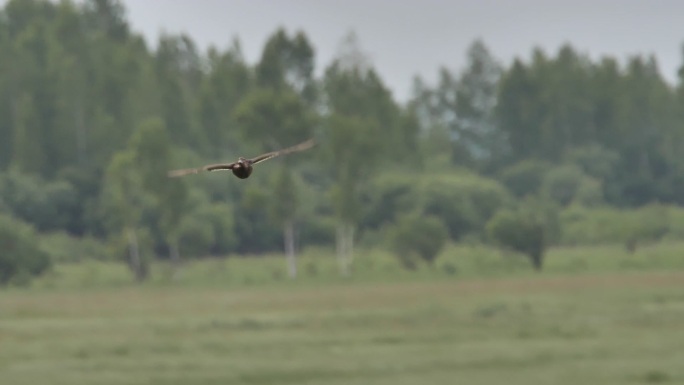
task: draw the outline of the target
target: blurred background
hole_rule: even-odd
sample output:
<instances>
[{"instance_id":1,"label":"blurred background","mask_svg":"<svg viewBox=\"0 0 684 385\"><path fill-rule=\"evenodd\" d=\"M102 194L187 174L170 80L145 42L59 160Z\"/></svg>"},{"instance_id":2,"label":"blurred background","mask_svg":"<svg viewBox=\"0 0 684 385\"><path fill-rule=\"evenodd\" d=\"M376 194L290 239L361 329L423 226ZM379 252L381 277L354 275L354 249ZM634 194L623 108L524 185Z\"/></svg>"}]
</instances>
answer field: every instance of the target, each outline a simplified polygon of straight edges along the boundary
<instances>
[{"instance_id":1,"label":"blurred background","mask_svg":"<svg viewBox=\"0 0 684 385\"><path fill-rule=\"evenodd\" d=\"M267 384L278 383L307 384L528 383L684 383L684 206L684 25L676 18L684 12L683 2L439 1L227 1L13 0L0 2L0 382L10 384ZM316 148L263 162L243 181L224 171L168 179L167 170L231 161L294 145L310 138L318 140Z\"/></svg>"}]
</instances>

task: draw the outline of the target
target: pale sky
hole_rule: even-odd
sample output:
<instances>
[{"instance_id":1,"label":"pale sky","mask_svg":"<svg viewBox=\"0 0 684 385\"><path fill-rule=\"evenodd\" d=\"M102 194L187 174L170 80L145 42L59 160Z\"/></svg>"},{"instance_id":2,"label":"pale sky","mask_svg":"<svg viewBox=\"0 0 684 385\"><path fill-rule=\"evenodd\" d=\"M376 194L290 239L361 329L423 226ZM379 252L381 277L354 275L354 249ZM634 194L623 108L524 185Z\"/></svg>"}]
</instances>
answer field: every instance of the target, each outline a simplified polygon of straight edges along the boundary
<instances>
[{"instance_id":1,"label":"pale sky","mask_svg":"<svg viewBox=\"0 0 684 385\"><path fill-rule=\"evenodd\" d=\"M671 82L675 83L677 70L682 62L681 48L684 41L684 1L675 0L360 0L124 0L133 29L144 34L153 45L161 29L171 32L185 32L203 48L211 43L225 49L235 36L239 37L247 60L252 64L258 59L265 40L280 25L291 31L303 28L315 47L318 73L329 63L341 39L351 30L355 31L364 50L370 53L373 64L399 101L408 98L414 74L433 82L441 65L457 71L463 69L466 49L475 38L482 38L494 55L507 65L515 55L527 60L534 45L554 54L563 42L570 42L576 49L589 54L594 58L606 54L622 59L635 53L654 54L659 62L662 74Z\"/></svg>"},{"instance_id":2,"label":"pale sky","mask_svg":"<svg viewBox=\"0 0 684 385\"><path fill-rule=\"evenodd\" d=\"M563 42L569 42L576 48L594 58L606 54L622 59L636 53L654 54L659 61L661 71L668 80L675 82L677 69L681 63L681 47L684 42L684 1L674 0L358 0L124 0L132 26L154 41L162 29L172 32L185 32L203 47L210 43L226 48L235 35L239 37L247 60L252 63L258 59L265 40L279 25L291 30L304 29L317 51L317 68L319 72L329 63L341 39L351 30L355 31L363 49L370 53L373 64L399 101L408 98L414 74L433 82L440 65L458 71L463 68L466 48L476 38L482 38L493 54L506 64L516 56L527 59L534 45L554 54Z\"/></svg>"}]
</instances>

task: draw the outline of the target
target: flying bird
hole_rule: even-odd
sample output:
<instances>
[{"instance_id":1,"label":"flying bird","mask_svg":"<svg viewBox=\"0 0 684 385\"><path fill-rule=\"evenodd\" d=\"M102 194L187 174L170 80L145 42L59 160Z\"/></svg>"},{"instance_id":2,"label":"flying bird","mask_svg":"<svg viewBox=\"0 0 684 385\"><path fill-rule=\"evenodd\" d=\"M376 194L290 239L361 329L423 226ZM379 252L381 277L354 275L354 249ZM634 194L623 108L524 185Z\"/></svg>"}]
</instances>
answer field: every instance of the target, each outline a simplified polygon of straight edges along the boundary
<instances>
[{"instance_id":1,"label":"flying bird","mask_svg":"<svg viewBox=\"0 0 684 385\"><path fill-rule=\"evenodd\" d=\"M276 151L266 153L250 159L239 157L236 162L219 164L214 164L206 165L202 167L173 170L168 172L168 177L178 177L193 174L197 174L203 171L231 170L234 175L241 179L245 179L249 177L253 170L253 165L279 156L309 149L315 145L314 139L310 139L297 145Z\"/></svg>"}]
</instances>

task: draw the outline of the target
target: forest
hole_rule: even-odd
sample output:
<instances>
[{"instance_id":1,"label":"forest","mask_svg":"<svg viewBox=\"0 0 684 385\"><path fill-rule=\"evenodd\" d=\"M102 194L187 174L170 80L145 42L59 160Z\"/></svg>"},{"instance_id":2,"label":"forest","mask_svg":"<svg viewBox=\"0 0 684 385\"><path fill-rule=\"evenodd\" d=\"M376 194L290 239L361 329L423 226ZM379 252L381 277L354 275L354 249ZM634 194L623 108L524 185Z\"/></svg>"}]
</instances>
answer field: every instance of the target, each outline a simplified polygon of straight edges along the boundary
<instances>
[{"instance_id":1,"label":"forest","mask_svg":"<svg viewBox=\"0 0 684 385\"><path fill-rule=\"evenodd\" d=\"M482 40L474 40L465 53L465 68L439 67L435 83L417 75L409 101L398 103L353 34L343 37L336 58L322 69L307 33L275 28L254 64L246 63L238 36L226 47L199 48L190 35L166 33L150 44L128 24L125 7L117 0L58 1L9 0L0 13L0 285L25 280L49 270L55 264L93 260L121 261L139 282L148 278L153 261L165 261L179 268L184 261L206 258L257 257L278 252L292 277L297 275L297 255L303 250L333 250L342 276L353 273L354 255L366 250L386 250L410 271L420 264L433 264L447 244L482 244L527 256L533 269L543 270L545 250L554 246L619 244L632 251L645 243L684 238L684 66L675 85L661 75L655 56L636 55L623 62L613 57L592 58L568 43L549 53L536 47L505 66ZM297 144L310 138L317 140L313 149L259 163L250 179L239 180L228 172L215 172L168 179L167 170L235 160Z\"/></svg>"}]
</instances>

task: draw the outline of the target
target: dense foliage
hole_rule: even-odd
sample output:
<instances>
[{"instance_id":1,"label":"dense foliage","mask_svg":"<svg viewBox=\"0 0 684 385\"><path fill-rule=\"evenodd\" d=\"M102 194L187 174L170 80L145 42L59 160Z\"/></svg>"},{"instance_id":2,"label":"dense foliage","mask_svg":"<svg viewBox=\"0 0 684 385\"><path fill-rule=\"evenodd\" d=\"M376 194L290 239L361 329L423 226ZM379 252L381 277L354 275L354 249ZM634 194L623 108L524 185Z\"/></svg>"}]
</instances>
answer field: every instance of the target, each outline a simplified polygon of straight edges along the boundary
<instances>
[{"instance_id":1,"label":"dense foliage","mask_svg":"<svg viewBox=\"0 0 684 385\"><path fill-rule=\"evenodd\" d=\"M18 220L11 220L8 216L0 214L0 256L0 284L5 284L13 280L22 283L26 282L31 276L41 274L50 267L51 263L48 253L41 249L37 241L37 237L35 231L30 225Z\"/></svg>"},{"instance_id":2,"label":"dense foliage","mask_svg":"<svg viewBox=\"0 0 684 385\"><path fill-rule=\"evenodd\" d=\"M566 243L598 242L596 232L581 231L611 210L633 209L657 202L663 205L684 205L684 87L684 78L675 87L664 80L653 57L633 56L623 65L610 56L594 60L566 44L552 55L536 48L529 59L517 58L509 67L502 66L482 41L474 41L466 53L468 65L458 73L442 67L436 85L416 77L413 97L404 105L397 102L351 34L334 59L317 78L315 49L304 32L275 31L263 48L261 59L253 66L244 60L238 38L229 47L200 50L189 36L165 34L152 47L130 27L120 0L61 1L10 0L0 12L0 210L17 222L17 240L33 236L18 223L29 223L48 243L70 238L74 253L98 248L75 245L80 242L108 244L110 257L125 259L138 279L144 280L151 257L179 262L183 258L287 251L292 276L296 275L295 250L311 245L336 247L343 272L349 272L354 244L394 248L432 262L446 237L455 242L465 239L486 242L497 240L542 261L540 247L548 241L519 245L539 224L520 225L519 200L552 202L569 234L554 239ZM253 155L301 142L314 136L320 144L311 151L269 161L243 182L224 172L168 180L166 170ZM606 233L606 240L659 239L666 233L655 214L645 221L648 230L633 229L620 236ZM57 258L78 261L62 252Z\"/></svg>"}]
</instances>

